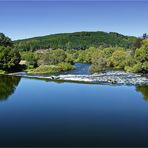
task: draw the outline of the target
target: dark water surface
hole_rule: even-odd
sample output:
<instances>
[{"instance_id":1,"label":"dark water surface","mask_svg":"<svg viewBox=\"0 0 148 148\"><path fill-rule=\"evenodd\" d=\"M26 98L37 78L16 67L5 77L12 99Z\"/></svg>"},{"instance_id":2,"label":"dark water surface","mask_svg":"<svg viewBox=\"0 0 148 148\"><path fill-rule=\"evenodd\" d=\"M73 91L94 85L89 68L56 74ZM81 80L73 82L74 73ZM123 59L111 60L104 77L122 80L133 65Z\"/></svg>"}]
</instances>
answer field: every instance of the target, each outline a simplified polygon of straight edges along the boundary
<instances>
[{"instance_id":1,"label":"dark water surface","mask_svg":"<svg viewBox=\"0 0 148 148\"><path fill-rule=\"evenodd\" d=\"M0 146L148 146L148 87L144 86L139 87L131 86L112 86L92 84L64 83L49 82L41 80L13 77L0 76Z\"/></svg>"},{"instance_id":2,"label":"dark water surface","mask_svg":"<svg viewBox=\"0 0 148 148\"><path fill-rule=\"evenodd\" d=\"M60 73L63 74L71 74L78 75L76 74L81 75L89 75L90 74L89 69L90 64L85 64L87 63L83 64L85 63L75 63L75 69L65 72Z\"/></svg>"}]
</instances>

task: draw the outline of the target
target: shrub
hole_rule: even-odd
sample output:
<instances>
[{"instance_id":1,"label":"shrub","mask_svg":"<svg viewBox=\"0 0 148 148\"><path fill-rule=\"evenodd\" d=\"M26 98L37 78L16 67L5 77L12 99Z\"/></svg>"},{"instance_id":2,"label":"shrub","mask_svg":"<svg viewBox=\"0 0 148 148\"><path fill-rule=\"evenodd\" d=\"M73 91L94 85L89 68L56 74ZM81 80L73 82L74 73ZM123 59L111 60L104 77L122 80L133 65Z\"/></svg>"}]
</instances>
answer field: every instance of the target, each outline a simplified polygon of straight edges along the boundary
<instances>
[{"instance_id":1,"label":"shrub","mask_svg":"<svg viewBox=\"0 0 148 148\"><path fill-rule=\"evenodd\" d=\"M147 61L143 63L142 66L143 71L147 73L148 71L148 61Z\"/></svg>"},{"instance_id":2,"label":"shrub","mask_svg":"<svg viewBox=\"0 0 148 148\"><path fill-rule=\"evenodd\" d=\"M37 73L35 74L40 73L38 74L52 73L59 72L59 68L56 66L52 65L48 66L50 65L42 65L40 66L35 69L30 70L28 73Z\"/></svg>"},{"instance_id":3,"label":"shrub","mask_svg":"<svg viewBox=\"0 0 148 148\"><path fill-rule=\"evenodd\" d=\"M74 66L69 63L59 63L58 66L61 71L66 71L70 70L74 68Z\"/></svg>"},{"instance_id":4,"label":"shrub","mask_svg":"<svg viewBox=\"0 0 148 148\"><path fill-rule=\"evenodd\" d=\"M114 67L118 69L123 69L125 65L126 53L124 50L116 50L112 55L111 61Z\"/></svg>"},{"instance_id":5,"label":"shrub","mask_svg":"<svg viewBox=\"0 0 148 148\"><path fill-rule=\"evenodd\" d=\"M31 69L27 72L30 73L36 73L37 75L37 73L41 74L50 73L54 73L64 71L70 70L74 68L75 67L68 63L60 63L57 65L42 65L34 69Z\"/></svg>"},{"instance_id":6,"label":"shrub","mask_svg":"<svg viewBox=\"0 0 148 148\"><path fill-rule=\"evenodd\" d=\"M100 58L95 61L96 62L92 64L89 69L92 73L104 71L106 69L106 65L107 63L105 58L100 57Z\"/></svg>"}]
</instances>

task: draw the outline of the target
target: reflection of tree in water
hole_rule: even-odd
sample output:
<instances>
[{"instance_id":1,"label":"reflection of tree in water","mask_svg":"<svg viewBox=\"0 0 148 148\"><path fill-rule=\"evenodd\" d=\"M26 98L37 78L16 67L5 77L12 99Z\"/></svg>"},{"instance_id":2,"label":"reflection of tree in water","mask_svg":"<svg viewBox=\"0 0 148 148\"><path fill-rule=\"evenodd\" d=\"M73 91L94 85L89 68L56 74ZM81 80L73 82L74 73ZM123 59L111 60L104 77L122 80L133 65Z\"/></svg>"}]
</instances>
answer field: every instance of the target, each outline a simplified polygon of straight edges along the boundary
<instances>
[{"instance_id":1,"label":"reflection of tree in water","mask_svg":"<svg viewBox=\"0 0 148 148\"><path fill-rule=\"evenodd\" d=\"M137 91L143 94L144 100L148 101L148 86L139 86L136 88L136 92Z\"/></svg>"},{"instance_id":2,"label":"reflection of tree in water","mask_svg":"<svg viewBox=\"0 0 148 148\"><path fill-rule=\"evenodd\" d=\"M5 100L11 95L13 94L16 88L19 83L20 79L20 77L16 77L6 76L0 76L0 101Z\"/></svg>"}]
</instances>

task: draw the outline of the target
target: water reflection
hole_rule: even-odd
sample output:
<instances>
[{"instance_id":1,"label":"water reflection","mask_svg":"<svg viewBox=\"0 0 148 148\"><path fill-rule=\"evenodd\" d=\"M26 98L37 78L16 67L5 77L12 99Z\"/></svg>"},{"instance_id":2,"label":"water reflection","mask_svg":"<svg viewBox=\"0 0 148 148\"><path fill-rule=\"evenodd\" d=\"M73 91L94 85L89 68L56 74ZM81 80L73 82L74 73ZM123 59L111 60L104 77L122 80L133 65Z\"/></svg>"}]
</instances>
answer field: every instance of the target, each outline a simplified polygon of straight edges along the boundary
<instances>
[{"instance_id":1,"label":"water reflection","mask_svg":"<svg viewBox=\"0 0 148 148\"><path fill-rule=\"evenodd\" d=\"M136 89L136 91L142 93L143 95L144 100L148 101L148 86L138 86Z\"/></svg>"},{"instance_id":2,"label":"water reflection","mask_svg":"<svg viewBox=\"0 0 148 148\"><path fill-rule=\"evenodd\" d=\"M8 99L9 96L13 94L20 81L21 77L8 76L0 75L0 101L2 101ZM148 101L148 86L137 86L136 89L136 91L141 93L142 94L145 101ZM64 83L64 81L58 81L60 82L56 82L59 83ZM44 80L48 82L50 81L48 80Z\"/></svg>"},{"instance_id":3,"label":"water reflection","mask_svg":"<svg viewBox=\"0 0 148 148\"><path fill-rule=\"evenodd\" d=\"M9 96L13 94L16 88L19 83L21 78L19 77L5 76L0 76L0 101L6 100Z\"/></svg>"}]
</instances>

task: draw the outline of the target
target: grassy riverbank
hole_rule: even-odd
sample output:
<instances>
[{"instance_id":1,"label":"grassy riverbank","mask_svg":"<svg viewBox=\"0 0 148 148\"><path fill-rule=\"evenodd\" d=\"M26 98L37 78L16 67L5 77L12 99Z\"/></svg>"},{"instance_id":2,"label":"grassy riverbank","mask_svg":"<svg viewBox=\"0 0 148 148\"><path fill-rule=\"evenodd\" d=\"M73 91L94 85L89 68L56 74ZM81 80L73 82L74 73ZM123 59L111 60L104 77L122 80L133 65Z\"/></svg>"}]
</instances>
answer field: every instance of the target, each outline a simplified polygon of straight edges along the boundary
<instances>
[{"instance_id":1,"label":"grassy riverbank","mask_svg":"<svg viewBox=\"0 0 148 148\"><path fill-rule=\"evenodd\" d=\"M34 68L26 69L25 71L30 74L43 74L54 73L63 71L67 71L71 70L75 68L76 67L68 63L61 63L57 65L43 65L36 68Z\"/></svg>"}]
</instances>

